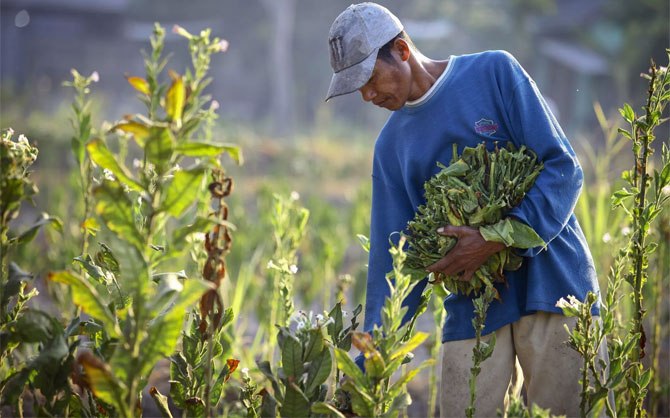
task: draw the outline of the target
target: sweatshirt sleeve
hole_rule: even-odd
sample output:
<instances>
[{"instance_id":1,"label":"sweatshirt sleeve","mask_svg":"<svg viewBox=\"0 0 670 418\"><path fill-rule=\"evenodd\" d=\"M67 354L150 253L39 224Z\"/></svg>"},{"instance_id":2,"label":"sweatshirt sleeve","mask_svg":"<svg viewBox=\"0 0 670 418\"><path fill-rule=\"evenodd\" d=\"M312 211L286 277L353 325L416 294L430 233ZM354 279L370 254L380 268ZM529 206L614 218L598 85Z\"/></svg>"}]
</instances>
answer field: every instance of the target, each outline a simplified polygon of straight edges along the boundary
<instances>
[{"instance_id":1,"label":"sweatshirt sleeve","mask_svg":"<svg viewBox=\"0 0 670 418\"><path fill-rule=\"evenodd\" d=\"M370 249L365 301L365 308L364 331L371 332L375 325L381 325L381 309L390 293L390 289L385 278L386 274L392 270L392 258L389 252L390 246L390 240L397 244L399 235L393 233L402 231L406 226L407 222L414 214L411 204L404 191L390 186L378 177L373 175L370 244ZM408 307L403 323L411 318L417 309L421 295L426 284L426 280L416 285L402 305Z\"/></svg>"},{"instance_id":2,"label":"sweatshirt sleeve","mask_svg":"<svg viewBox=\"0 0 670 418\"><path fill-rule=\"evenodd\" d=\"M512 67L513 78L515 82L511 101L507 106L506 112L515 145L524 145L537 154L539 160L544 163L544 168L527 194L519 205L510 211L509 216L514 217L532 227L548 245L563 230L573 213L583 182L583 173L573 149L534 82L514 60ZM522 256L533 257L543 250L542 246L518 252Z\"/></svg>"}]
</instances>

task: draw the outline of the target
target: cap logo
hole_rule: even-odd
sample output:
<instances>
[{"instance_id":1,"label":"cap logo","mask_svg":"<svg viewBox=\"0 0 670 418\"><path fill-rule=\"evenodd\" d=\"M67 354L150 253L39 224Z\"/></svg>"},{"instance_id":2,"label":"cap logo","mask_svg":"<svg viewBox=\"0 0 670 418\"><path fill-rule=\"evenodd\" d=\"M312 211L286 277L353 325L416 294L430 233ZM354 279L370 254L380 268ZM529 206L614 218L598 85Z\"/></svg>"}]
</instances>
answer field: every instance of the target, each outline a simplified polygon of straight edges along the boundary
<instances>
[{"instance_id":1,"label":"cap logo","mask_svg":"<svg viewBox=\"0 0 670 418\"><path fill-rule=\"evenodd\" d=\"M331 56L331 60L332 60L336 67L338 67L344 57L344 52L342 46L342 36L336 36L329 40Z\"/></svg>"}]
</instances>

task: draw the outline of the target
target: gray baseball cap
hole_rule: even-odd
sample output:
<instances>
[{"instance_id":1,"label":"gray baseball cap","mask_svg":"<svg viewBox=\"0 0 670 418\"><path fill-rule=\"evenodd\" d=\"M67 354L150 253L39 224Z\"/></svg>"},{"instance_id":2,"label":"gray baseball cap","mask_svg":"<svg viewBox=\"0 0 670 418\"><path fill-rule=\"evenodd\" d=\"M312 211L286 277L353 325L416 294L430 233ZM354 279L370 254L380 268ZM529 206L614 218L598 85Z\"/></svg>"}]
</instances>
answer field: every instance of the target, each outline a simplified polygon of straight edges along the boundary
<instances>
[{"instance_id":1,"label":"gray baseball cap","mask_svg":"<svg viewBox=\"0 0 670 418\"><path fill-rule=\"evenodd\" d=\"M375 3L367 2L351 5L337 17L331 26L329 36L330 62L334 72L327 95L326 101L333 97L350 93L360 89L370 79L376 60L379 49L396 36L403 30L403 26L397 17L384 7Z\"/></svg>"}]
</instances>

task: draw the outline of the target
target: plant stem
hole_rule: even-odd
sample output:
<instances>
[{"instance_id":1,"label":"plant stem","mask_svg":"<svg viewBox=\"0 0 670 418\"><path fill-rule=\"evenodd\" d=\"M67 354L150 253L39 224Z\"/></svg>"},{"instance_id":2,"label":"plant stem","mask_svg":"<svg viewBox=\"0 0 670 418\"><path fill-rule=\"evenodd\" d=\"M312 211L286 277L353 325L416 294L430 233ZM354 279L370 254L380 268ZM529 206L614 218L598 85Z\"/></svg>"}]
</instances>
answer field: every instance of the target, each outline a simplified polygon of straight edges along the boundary
<instances>
[{"instance_id":1,"label":"plant stem","mask_svg":"<svg viewBox=\"0 0 670 418\"><path fill-rule=\"evenodd\" d=\"M485 324L488 308L496 293L495 288L489 284L478 298L473 301L475 308L475 316L472 321L475 332L475 344L473 348L473 365L471 369L471 376L469 380L470 392L470 405L466 408L465 413L468 418L472 418L475 412L476 392L476 381L481 369L481 365L485 360L491 356L495 343L495 334L492 335L488 343L488 348L482 345L481 337Z\"/></svg>"},{"instance_id":2,"label":"plant stem","mask_svg":"<svg viewBox=\"0 0 670 418\"><path fill-rule=\"evenodd\" d=\"M213 416L211 410L212 408L210 396L212 375L213 349L213 335L215 331L214 328L214 318L213 312L210 312L210 319L208 323L207 350L207 354L205 366L205 386L204 390L205 404L205 416L209 417Z\"/></svg>"}]
</instances>

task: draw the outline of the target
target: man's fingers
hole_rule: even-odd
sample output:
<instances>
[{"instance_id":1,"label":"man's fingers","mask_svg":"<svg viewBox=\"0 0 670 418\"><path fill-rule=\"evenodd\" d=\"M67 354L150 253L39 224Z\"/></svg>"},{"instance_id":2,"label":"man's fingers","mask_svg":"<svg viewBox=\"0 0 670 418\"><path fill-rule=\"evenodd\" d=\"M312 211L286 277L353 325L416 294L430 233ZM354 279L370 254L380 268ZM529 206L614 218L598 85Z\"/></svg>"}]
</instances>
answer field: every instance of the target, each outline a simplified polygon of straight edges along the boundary
<instances>
[{"instance_id":1,"label":"man's fingers","mask_svg":"<svg viewBox=\"0 0 670 418\"><path fill-rule=\"evenodd\" d=\"M448 255L446 256L435 263L427 267L426 268L427 271L432 272L440 272L444 270L450 263L450 259Z\"/></svg>"},{"instance_id":2,"label":"man's fingers","mask_svg":"<svg viewBox=\"0 0 670 418\"><path fill-rule=\"evenodd\" d=\"M445 236L460 237L460 228L462 227L456 227L452 225L447 225L437 229L437 233L438 233Z\"/></svg>"},{"instance_id":3,"label":"man's fingers","mask_svg":"<svg viewBox=\"0 0 670 418\"><path fill-rule=\"evenodd\" d=\"M474 270L465 270L463 274L458 276L458 280L467 282L469 281L473 278L474 274Z\"/></svg>"}]
</instances>

